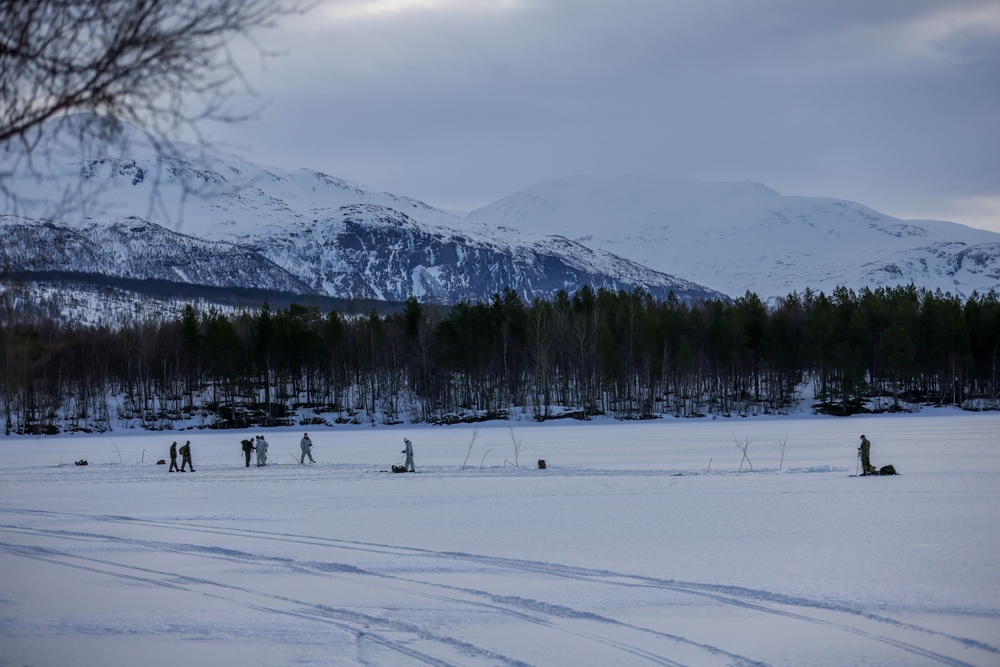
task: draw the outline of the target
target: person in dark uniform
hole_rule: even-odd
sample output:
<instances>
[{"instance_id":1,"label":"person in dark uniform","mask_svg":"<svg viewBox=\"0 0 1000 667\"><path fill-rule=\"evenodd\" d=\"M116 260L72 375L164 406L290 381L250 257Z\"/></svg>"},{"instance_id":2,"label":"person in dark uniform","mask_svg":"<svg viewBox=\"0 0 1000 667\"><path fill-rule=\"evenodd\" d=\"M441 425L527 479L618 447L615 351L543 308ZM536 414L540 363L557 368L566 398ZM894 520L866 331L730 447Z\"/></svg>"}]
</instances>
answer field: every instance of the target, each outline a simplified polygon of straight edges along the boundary
<instances>
[{"instance_id":1,"label":"person in dark uniform","mask_svg":"<svg viewBox=\"0 0 1000 667\"><path fill-rule=\"evenodd\" d=\"M861 438L861 443L859 449L862 467L862 475L868 475L874 472L870 462L870 451L871 443L862 433Z\"/></svg>"},{"instance_id":2,"label":"person in dark uniform","mask_svg":"<svg viewBox=\"0 0 1000 667\"><path fill-rule=\"evenodd\" d=\"M173 472L179 470L177 463L177 456L178 452L177 445L176 441L171 444L169 451L170 457L170 465L169 472Z\"/></svg>"},{"instance_id":3,"label":"person in dark uniform","mask_svg":"<svg viewBox=\"0 0 1000 667\"><path fill-rule=\"evenodd\" d=\"M190 471L194 472L193 464L191 456L190 441L186 441L185 445L180 447L179 451L182 457L182 461L180 471L185 471L185 467L190 467Z\"/></svg>"},{"instance_id":4,"label":"person in dark uniform","mask_svg":"<svg viewBox=\"0 0 1000 667\"><path fill-rule=\"evenodd\" d=\"M245 463L246 467L250 467L251 455L255 449L254 445L254 441L251 439L245 439L241 441L242 448L245 458Z\"/></svg>"}]
</instances>

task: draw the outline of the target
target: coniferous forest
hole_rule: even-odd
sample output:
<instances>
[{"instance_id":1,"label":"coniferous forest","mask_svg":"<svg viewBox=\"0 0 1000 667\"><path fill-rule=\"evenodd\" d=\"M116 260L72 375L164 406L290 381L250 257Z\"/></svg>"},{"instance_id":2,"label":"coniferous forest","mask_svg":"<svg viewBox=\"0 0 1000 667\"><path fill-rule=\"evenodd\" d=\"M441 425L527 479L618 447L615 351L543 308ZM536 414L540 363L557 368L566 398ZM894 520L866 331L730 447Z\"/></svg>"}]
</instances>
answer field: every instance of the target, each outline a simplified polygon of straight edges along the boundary
<instances>
[{"instance_id":1,"label":"coniferous forest","mask_svg":"<svg viewBox=\"0 0 1000 667\"><path fill-rule=\"evenodd\" d=\"M516 412L539 419L604 415L620 419L750 415L786 412L806 392L813 410L842 415L874 410L894 411L921 404L979 410L999 408L1000 300L995 293L962 299L909 287L793 294L769 306L751 292L736 300L686 304L673 298L661 302L642 292L581 291L526 303L509 289L486 302L464 302L449 308L423 305L412 298L395 314L341 314L304 306L226 313L187 306L180 317L96 327L46 320L27 322L4 321L0 331L3 418L6 433L53 433L65 430L104 431L121 424L153 429L193 426L236 428L270 424L444 422L505 418Z\"/></svg>"}]
</instances>

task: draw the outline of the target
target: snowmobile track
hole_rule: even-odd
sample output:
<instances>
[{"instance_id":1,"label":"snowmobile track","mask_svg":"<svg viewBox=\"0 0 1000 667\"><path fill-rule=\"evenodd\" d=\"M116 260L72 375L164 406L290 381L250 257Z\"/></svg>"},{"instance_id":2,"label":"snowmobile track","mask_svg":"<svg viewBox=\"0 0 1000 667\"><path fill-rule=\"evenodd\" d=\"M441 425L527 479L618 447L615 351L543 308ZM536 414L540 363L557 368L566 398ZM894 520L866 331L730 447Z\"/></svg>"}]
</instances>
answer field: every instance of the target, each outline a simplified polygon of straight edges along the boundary
<instances>
[{"instance_id":1,"label":"snowmobile track","mask_svg":"<svg viewBox=\"0 0 1000 667\"><path fill-rule=\"evenodd\" d=\"M837 604L732 586L662 579L540 561L343 540L318 536L113 515L89 515L0 508L7 515L38 515L180 531L182 539L192 533L316 547L335 553L337 560L311 561L277 557L255 551L207 546L186 541L158 541L137 539L103 532L47 529L8 523L0 526L0 532L23 539L98 542L134 550L151 549L242 564L277 568L434 601L469 612L498 616L514 624L571 634L576 642L590 642L612 650L630 664L680 665L711 664L759 665L751 658L675 634L561 604L426 580L399 567L359 567L348 562L353 557L372 555L393 560L430 559L479 569L577 581L612 590L630 589L657 590L745 610L762 617L778 616L827 630L845 639L860 637L897 649L904 655L934 663L959 667L976 664L925 647L927 638L946 639L959 652L998 657L998 647ZM182 577L173 573L38 545L17 545L4 538L0 549L13 555L210 596L262 612L289 615L331 625L428 665L523 665L528 664L444 630L365 613L353 609L210 580Z\"/></svg>"}]
</instances>

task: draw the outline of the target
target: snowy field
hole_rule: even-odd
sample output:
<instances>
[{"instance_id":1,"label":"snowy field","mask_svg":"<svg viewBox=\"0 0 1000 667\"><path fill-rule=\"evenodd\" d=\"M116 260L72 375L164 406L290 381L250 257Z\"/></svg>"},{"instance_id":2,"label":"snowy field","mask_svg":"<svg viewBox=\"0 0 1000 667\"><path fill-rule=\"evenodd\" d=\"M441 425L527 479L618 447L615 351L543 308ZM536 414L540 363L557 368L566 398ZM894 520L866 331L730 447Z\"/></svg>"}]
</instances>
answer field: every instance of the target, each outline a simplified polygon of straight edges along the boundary
<instances>
[{"instance_id":1,"label":"snowy field","mask_svg":"<svg viewBox=\"0 0 1000 667\"><path fill-rule=\"evenodd\" d=\"M108 436L0 439L0 666L214 665L573 665L880 665L1000 665L1000 414L927 413L920 416L567 423L431 427L344 427L312 431L316 465L298 466L300 429L265 430L271 449L269 466L244 468L239 440L250 432L113 432ZM899 476L856 478L856 446L862 433L871 439L874 465L894 464ZM170 473L159 464L173 438L191 439L196 472ZM417 475L382 472L401 461L404 435L414 441ZM736 443L747 445L747 463Z\"/></svg>"}]
</instances>

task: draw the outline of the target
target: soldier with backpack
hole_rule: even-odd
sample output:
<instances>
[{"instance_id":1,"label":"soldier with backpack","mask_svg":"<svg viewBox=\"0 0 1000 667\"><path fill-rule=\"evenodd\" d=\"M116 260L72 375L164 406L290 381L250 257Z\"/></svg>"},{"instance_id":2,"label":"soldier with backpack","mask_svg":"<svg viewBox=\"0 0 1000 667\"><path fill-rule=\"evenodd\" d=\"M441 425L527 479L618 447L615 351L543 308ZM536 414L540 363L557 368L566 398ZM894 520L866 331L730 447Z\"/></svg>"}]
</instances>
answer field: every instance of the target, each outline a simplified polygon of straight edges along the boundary
<instances>
[{"instance_id":1,"label":"soldier with backpack","mask_svg":"<svg viewBox=\"0 0 1000 667\"><path fill-rule=\"evenodd\" d=\"M190 441L186 441L185 445L181 446L179 450L182 457L182 461L180 471L185 471L185 467L190 467L190 471L194 472L193 464L191 454Z\"/></svg>"},{"instance_id":2,"label":"soldier with backpack","mask_svg":"<svg viewBox=\"0 0 1000 667\"><path fill-rule=\"evenodd\" d=\"M251 456L252 452L256 449L254 445L254 441L251 439L245 439L241 441L242 448L245 458L245 466L248 467L250 466Z\"/></svg>"}]
</instances>

